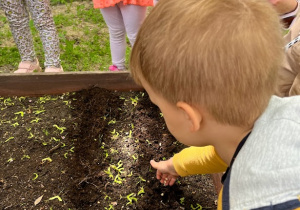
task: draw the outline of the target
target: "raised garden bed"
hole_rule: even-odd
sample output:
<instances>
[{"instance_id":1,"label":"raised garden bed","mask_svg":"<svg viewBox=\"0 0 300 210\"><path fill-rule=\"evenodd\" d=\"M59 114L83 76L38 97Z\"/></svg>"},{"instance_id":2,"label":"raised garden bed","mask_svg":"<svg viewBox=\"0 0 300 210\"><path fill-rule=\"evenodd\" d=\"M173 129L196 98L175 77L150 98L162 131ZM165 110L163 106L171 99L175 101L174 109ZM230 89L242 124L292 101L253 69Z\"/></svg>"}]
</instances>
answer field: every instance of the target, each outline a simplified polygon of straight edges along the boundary
<instances>
[{"instance_id":1,"label":"raised garden bed","mask_svg":"<svg viewBox=\"0 0 300 210\"><path fill-rule=\"evenodd\" d=\"M1 115L0 127L0 209L168 209L216 209L215 202L216 198L215 187L210 175L202 175L183 178L179 178L175 185L171 187L165 187L158 182L155 177L155 171L151 168L149 163L150 159L161 160L171 157L174 153L180 151L184 146L177 142L168 131L157 107L150 102L146 93L134 91L116 92L110 82L112 91L96 88L58 95L31 97L12 97L6 96L0 97L0 111ZM77 89L74 78L68 85L61 83L66 90L71 86L73 91ZM124 90L134 89L139 87L129 85ZM103 87L104 83L100 82L92 85ZM27 85L22 89L30 95L31 90L26 90ZM80 89L88 85L83 82ZM37 77L36 84L41 80Z\"/></svg>"}]
</instances>

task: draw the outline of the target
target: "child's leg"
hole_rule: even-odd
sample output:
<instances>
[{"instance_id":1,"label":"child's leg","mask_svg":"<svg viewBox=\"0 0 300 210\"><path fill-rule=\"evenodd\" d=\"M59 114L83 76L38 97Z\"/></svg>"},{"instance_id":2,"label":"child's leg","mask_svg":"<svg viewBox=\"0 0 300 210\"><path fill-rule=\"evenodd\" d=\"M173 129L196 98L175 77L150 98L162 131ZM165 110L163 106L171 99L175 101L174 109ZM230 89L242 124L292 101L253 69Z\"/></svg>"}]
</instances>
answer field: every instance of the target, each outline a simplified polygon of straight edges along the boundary
<instances>
[{"instance_id":1,"label":"child's leg","mask_svg":"<svg viewBox=\"0 0 300 210\"><path fill-rule=\"evenodd\" d=\"M129 40L131 44L131 46L133 46L137 36L139 29L143 22L146 16L147 7L145 7L134 5L125 5L121 4L120 7L124 22L126 30L127 35Z\"/></svg>"},{"instance_id":2,"label":"child's leg","mask_svg":"<svg viewBox=\"0 0 300 210\"><path fill-rule=\"evenodd\" d=\"M122 16L119 6L118 5L120 4L114 5L116 6L100 9L106 23L109 29L110 39L110 44L112 60L113 65L117 66L118 69L125 69L125 63L126 41L126 34Z\"/></svg>"},{"instance_id":3,"label":"child's leg","mask_svg":"<svg viewBox=\"0 0 300 210\"><path fill-rule=\"evenodd\" d=\"M39 32L43 45L45 56L45 64L44 64L46 68L51 66L55 67L60 68L60 57L59 40L56 29L54 21L51 13L50 4L49 0L26 0L33 18L35 26Z\"/></svg>"},{"instance_id":4,"label":"child's leg","mask_svg":"<svg viewBox=\"0 0 300 210\"><path fill-rule=\"evenodd\" d=\"M9 23L14 40L18 48L21 58L22 61L31 61L31 62L35 61L35 55L32 38L31 32L29 26L29 14L24 0L1 0L0 3L5 13Z\"/></svg>"}]
</instances>

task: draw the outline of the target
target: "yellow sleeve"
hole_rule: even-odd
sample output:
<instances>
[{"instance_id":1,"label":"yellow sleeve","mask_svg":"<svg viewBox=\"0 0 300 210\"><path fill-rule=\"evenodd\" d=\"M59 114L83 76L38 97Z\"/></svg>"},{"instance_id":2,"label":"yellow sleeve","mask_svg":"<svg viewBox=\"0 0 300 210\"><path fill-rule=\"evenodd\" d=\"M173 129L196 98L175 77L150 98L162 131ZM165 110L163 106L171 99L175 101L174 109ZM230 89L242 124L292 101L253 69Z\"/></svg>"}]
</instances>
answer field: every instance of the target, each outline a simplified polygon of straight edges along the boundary
<instances>
[{"instance_id":1,"label":"yellow sleeve","mask_svg":"<svg viewBox=\"0 0 300 210\"><path fill-rule=\"evenodd\" d=\"M173 164L177 173L181 176L185 176L199 174L207 174L224 172L227 168L228 167L226 163L219 157L215 150L213 146L206 146L204 147L191 147L184 149L180 152L174 155L173 160Z\"/></svg>"}]
</instances>

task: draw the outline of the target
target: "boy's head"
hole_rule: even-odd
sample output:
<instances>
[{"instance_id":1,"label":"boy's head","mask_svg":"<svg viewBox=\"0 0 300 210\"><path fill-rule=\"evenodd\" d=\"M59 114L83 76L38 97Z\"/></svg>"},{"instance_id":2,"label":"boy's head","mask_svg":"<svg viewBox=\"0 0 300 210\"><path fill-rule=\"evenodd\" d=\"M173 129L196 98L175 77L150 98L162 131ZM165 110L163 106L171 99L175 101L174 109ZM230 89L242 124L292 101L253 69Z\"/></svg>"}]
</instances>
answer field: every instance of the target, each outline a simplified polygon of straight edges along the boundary
<instances>
[{"instance_id":1,"label":"boy's head","mask_svg":"<svg viewBox=\"0 0 300 210\"><path fill-rule=\"evenodd\" d=\"M245 126L251 125L263 111L266 107L270 98L273 93L278 70L282 61L283 47L281 28L278 15L267 0L186 0L182 1L174 0L161 0L145 20L140 30L131 54L131 73L136 82L144 86L146 84L157 94L161 96L175 106L179 102L184 102L194 107L204 107L217 122L230 125Z\"/></svg>"}]
</instances>

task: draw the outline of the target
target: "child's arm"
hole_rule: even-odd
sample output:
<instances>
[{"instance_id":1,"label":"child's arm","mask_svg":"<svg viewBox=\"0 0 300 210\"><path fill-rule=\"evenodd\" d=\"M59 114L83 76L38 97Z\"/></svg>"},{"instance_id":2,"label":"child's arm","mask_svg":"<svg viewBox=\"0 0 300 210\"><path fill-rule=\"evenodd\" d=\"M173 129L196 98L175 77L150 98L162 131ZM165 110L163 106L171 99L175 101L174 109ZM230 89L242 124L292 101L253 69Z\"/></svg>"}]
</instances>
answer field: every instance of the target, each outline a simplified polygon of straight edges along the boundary
<instances>
[{"instance_id":1,"label":"child's arm","mask_svg":"<svg viewBox=\"0 0 300 210\"><path fill-rule=\"evenodd\" d=\"M157 179L161 181L160 182L166 186L168 185L172 186L175 182L178 176L179 176L174 167L173 162L173 158L168 159L170 160L165 161L161 161L157 162L153 160L150 161L150 165L151 164L153 168L157 169L156 176Z\"/></svg>"},{"instance_id":2,"label":"child's arm","mask_svg":"<svg viewBox=\"0 0 300 210\"><path fill-rule=\"evenodd\" d=\"M175 154L173 158L173 164L176 171L180 176L185 176L199 174L207 174L224 172L227 168L228 166L219 156L216 152L214 147L212 146L206 146L204 147L190 147L183 150L179 153Z\"/></svg>"},{"instance_id":3,"label":"child's arm","mask_svg":"<svg viewBox=\"0 0 300 210\"><path fill-rule=\"evenodd\" d=\"M224 172L228 167L226 163L219 157L215 150L213 146L207 146L205 147L190 147L183 150L179 153L175 154L174 157L166 161L162 161L156 162L153 160L150 162L153 168L157 169L156 178L163 184L172 186L175 182L178 176L185 176L199 174L203 174Z\"/></svg>"}]
</instances>

